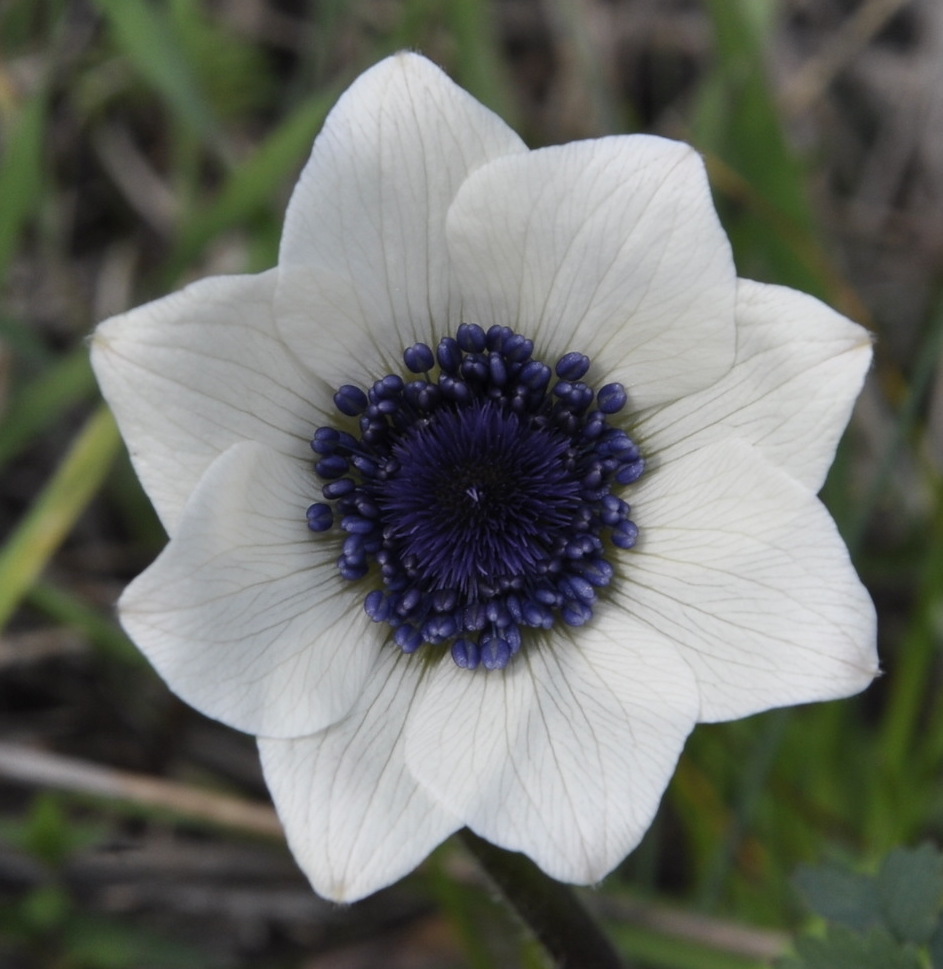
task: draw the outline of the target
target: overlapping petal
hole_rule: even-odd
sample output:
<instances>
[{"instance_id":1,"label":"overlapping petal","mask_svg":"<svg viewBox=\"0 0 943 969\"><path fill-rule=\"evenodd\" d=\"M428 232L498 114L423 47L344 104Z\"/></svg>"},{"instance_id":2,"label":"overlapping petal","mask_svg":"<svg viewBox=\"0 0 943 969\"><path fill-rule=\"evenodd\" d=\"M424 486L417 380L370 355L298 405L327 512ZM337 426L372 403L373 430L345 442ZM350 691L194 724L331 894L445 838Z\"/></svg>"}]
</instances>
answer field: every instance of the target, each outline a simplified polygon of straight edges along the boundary
<instances>
[{"instance_id":1,"label":"overlapping petal","mask_svg":"<svg viewBox=\"0 0 943 969\"><path fill-rule=\"evenodd\" d=\"M650 460L666 465L698 449L708 447L734 436L757 446L767 458L815 491L820 490L872 358L869 333L811 296L784 287L739 280L737 303L737 355L735 365L725 376L704 390L638 416L641 441Z\"/></svg>"},{"instance_id":2,"label":"overlapping petal","mask_svg":"<svg viewBox=\"0 0 943 969\"><path fill-rule=\"evenodd\" d=\"M447 836L463 825L460 819L446 811L439 800L422 788L406 767L404 756L405 723L414 703L419 680L416 669L400 651L388 649L382 653L355 709L341 722L313 736L287 740L261 739L259 745L263 768L295 858L320 894L338 901L352 902L389 884L411 871Z\"/></svg>"},{"instance_id":3,"label":"overlapping petal","mask_svg":"<svg viewBox=\"0 0 943 969\"><path fill-rule=\"evenodd\" d=\"M612 590L626 611L670 638L694 672L701 692L701 721L732 719L774 707L850 695L863 689L877 673L874 606L849 562L848 553L829 514L809 489L764 459L756 448L729 439L676 460L641 482L632 502L635 519L644 523L639 544L624 561L625 575Z\"/></svg>"},{"instance_id":4,"label":"overlapping petal","mask_svg":"<svg viewBox=\"0 0 943 969\"><path fill-rule=\"evenodd\" d=\"M128 587L119 605L126 630L175 692L200 711L244 731L264 736L291 737L318 731L345 716L357 700L377 660L381 641L336 568L336 541L314 542L306 527L305 514L311 488L310 473L304 465L256 442L234 445L209 467L186 505L176 534L154 564Z\"/></svg>"},{"instance_id":5,"label":"overlapping petal","mask_svg":"<svg viewBox=\"0 0 943 969\"><path fill-rule=\"evenodd\" d=\"M448 241L462 284L464 319L475 322L508 324L528 334L548 357L579 349L596 362L593 380L619 380L630 390L633 407L657 405L711 385L732 366L735 347L735 275L729 244L713 209L702 162L689 146L648 135L578 142L502 158L478 170L462 186L449 212Z\"/></svg>"},{"instance_id":6,"label":"overlapping petal","mask_svg":"<svg viewBox=\"0 0 943 969\"><path fill-rule=\"evenodd\" d=\"M526 151L514 132L423 57L404 53L393 56L365 73L344 94L327 119L293 195L286 218L279 261L283 277L278 296L278 326L300 360L318 372L324 350L337 340L349 360L348 378L382 376L392 346L401 349L420 340L433 343L458 324L461 300L445 241L445 214L461 184L482 164L504 155ZM308 312L295 296L312 270L352 285L359 312L337 317ZM354 327L347 326L350 315L362 323Z\"/></svg>"},{"instance_id":7,"label":"overlapping petal","mask_svg":"<svg viewBox=\"0 0 943 969\"><path fill-rule=\"evenodd\" d=\"M232 444L242 441L260 441L284 454L306 454L313 427L324 417L320 405L331 402L325 385L303 370L276 334L272 312L277 270L258 275L207 278L181 291L108 320L97 328L92 341L92 361L100 387L112 406L135 467L169 534L175 534L186 501L209 464Z\"/></svg>"},{"instance_id":8,"label":"overlapping petal","mask_svg":"<svg viewBox=\"0 0 943 969\"><path fill-rule=\"evenodd\" d=\"M441 803L483 837L503 847L525 852L552 876L569 882L590 883L603 878L637 843L651 821L684 742L698 715L698 696L694 677L671 644L657 631L616 610L610 610L572 637L557 634L550 645L528 649L500 675L472 675L446 662L426 676L406 726L406 757L410 769Z\"/></svg>"},{"instance_id":9,"label":"overlapping petal","mask_svg":"<svg viewBox=\"0 0 943 969\"><path fill-rule=\"evenodd\" d=\"M175 691L208 715L260 736L262 763L294 852L319 893L342 901L358 899L399 878L463 823L498 845L525 852L550 874L568 881L596 882L634 847L650 822L693 723L732 718L775 706L851 694L877 673L873 608L830 518L816 497L871 356L865 332L809 297L781 288L736 280L727 241L714 214L702 162L688 147L650 136L611 138L527 152L517 135L421 57L400 53L360 77L331 112L289 206L278 269L255 277L214 278L102 324L93 340L93 362L145 486L173 539L121 600L122 623ZM338 423L329 397L341 383L369 384L402 366L402 350L419 341L433 346L461 322L510 325L532 341L545 361L574 350L592 357L590 383L623 382L630 392L629 420L650 467L625 495L642 532L634 550L615 550L617 573L586 625L533 634L504 672L470 671L398 650L387 624L369 622L362 605L366 587L341 579L336 562L342 535L308 533L304 509L317 498L309 440L317 425Z\"/></svg>"}]
</instances>

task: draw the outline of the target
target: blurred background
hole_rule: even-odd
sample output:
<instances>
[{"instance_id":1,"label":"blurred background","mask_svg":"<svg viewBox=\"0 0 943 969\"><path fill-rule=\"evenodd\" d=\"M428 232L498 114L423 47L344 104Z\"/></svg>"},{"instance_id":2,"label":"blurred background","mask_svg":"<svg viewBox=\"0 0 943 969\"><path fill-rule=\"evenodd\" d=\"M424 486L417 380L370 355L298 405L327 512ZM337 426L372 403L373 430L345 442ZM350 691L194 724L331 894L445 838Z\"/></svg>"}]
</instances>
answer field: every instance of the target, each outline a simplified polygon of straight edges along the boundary
<instances>
[{"instance_id":1,"label":"blurred background","mask_svg":"<svg viewBox=\"0 0 943 969\"><path fill-rule=\"evenodd\" d=\"M123 586L153 558L165 540L96 392L85 339L98 320L210 273L259 271L274 264L286 200L325 114L356 73L398 48L420 49L515 127L532 147L618 132L649 131L690 141L704 154L741 274L806 289L873 329L877 359L824 494L879 609L884 677L861 698L697 728L645 843L598 890L583 894L638 967L748 969L766 966L808 916L790 878L800 864L833 860L868 869L895 845L914 845L943 835L943 705L939 701L943 631L943 300L943 5L937 0L0 0L0 774L0 965L5 969L162 969L252 967L435 969L537 966L537 956L458 844L446 844L411 878L352 908L333 907L315 898L282 843L260 776L253 741L199 716L172 697L117 627L112 606Z\"/></svg>"}]
</instances>

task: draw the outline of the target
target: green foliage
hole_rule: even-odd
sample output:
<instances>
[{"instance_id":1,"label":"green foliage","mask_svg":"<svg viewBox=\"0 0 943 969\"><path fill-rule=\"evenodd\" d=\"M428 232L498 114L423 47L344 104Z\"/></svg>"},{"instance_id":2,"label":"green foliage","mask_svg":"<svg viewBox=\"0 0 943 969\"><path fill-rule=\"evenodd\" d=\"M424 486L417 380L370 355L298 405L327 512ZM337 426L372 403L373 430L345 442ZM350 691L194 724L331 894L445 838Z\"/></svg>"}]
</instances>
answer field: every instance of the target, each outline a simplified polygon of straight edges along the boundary
<instances>
[{"instance_id":1,"label":"green foliage","mask_svg":"<svg viewBox=\"0 0 943 969\"><path fill-rule=\"evenodd\" d=\"M165 5L146 0L95 0L112 28L116 45L144 80L151 85L165 100L169 110L195 133L211 140L218 138L221 130L218 122L200 85L195 69L175 23L167 14Z\"/></svg>"},{"instance_id":2,"label":"green foliage","mask_svg":"<svg viewBox=\"0 0 943 969\"><path fill-rule=\"evenodd\" d=\"M913 850L899 849L891 853L882 864L876 879L880 908L887 926L898 939L924 944L929 941L940 921L940 907L943 900L943 855L929 843Z\"/></svg>"},{"instance_id":3,"label":"green foliage","mask_svg":"<svg viewBox=\"0 0 943 969\"><path fill-rule=\"evenodd\" d=\"M832 864L818 868L804 867L796 875L796 885L813 911L829 923L824 937L804 936L795 940L796 957L788 957L777 964L782 969L921 969L929 963L934 969L943 968L943 853L933 845L924 844L914 849L896 849L886 857L875 874L862 874Z\"/></svg>"},{"instance_id":4,"label":"green foliage","mask_svg":"<svg viewBox=\"0 0 943 969\"><path fill-rule=\"evenodd\" d=\"M79 827L72 827L57 798L49 794L37 798L22 835L23 847L30 853L51 867L57 867L63 864L73 850L84 841Z\"/></svg>"},{"instance_id":5,"label":"green foliage","mask_svg":"<svg viewBox=\"0 0 943 969\"><path fill-rule=\"evenodd\" d=\"M70 920L63 930L63 949L67 951L73 964L81 969L217 969L221 964L192 945L188 945L170 936L144 930L116 919L77 917Z\"/></svg>"},{"instance_id":6,"label":"green foliage","mask_svg":"<svg viewBox=\"0 0 943 969\"><path fill-rule=\"evenodd\" d=\"M812 910L826 920L835 922L860 932L864 932L878 924L881 918L880 904L874 878L837 865L825 865L818 868L802 866L794 877L796 886Z\"/></svg>"},{"instance_id":7,"label":"green foliage","mask_svg":"<svg viewBox=\"0 0 943 969\"><path fill-rule=\"evenodd\" d=\"M47 93L42 88L23 106L2 143L3 151L0 157L0 196L3 200L3 217L0 221L0 280L4 276L24 225L33 216L40 203L43 184L43 141L47 119Z\"/></svg>"},{"instance_id":8,"label":"green foliage","mask_svg":"<svg viewBox=\"0 0 943 969\"><path fill-rule=\"evenodd\" d=\"M840 926L829 928L827 936L823 939L807 937L796 941L798 959L790 959L781 963L782 969L921 969L921 962L915 950L909 946L902 946L885 931L879 928L871 930L867 935L860 935Z\"/></svg>"},{"instance_id":9,"label":"green foliage","mask_svg":"<svg viewBox=\"0 0 943 969\"><path fill-rule=\"evenodd\" d=\"M276 128L245 163L234 170L213 200L193 212L182 226L176 251L169 257L170 277L176 276L199 255L201 249L223 232L249 220L267 209L278 188L306 156L314 137L338 92L331 90L316 93L301 104ZM278 255L274 249L268 254L270 263Z\"/></svg>"},{"instance_id":10,"label":"green foliage","mask_svg":"<svg viewBox=\"0 0 943 969\"><path fill-rule=\"evenodd\" d=\"M44 793L35 798L29 812L22 821L0 820L0 843L15 847L40 863L47 871L47 879L34 884L11 903L0 905L0 958L7 951L33 954L42 959L42 965L60 966L64 969L213 969L217 964L196 948L164 935L129 924L123 919L87 915L64 874L71 860L79 854L100 844L108 835L108 829L98 820L89 821L71 816L58 796Z\"/></svg>"}]
</instances>

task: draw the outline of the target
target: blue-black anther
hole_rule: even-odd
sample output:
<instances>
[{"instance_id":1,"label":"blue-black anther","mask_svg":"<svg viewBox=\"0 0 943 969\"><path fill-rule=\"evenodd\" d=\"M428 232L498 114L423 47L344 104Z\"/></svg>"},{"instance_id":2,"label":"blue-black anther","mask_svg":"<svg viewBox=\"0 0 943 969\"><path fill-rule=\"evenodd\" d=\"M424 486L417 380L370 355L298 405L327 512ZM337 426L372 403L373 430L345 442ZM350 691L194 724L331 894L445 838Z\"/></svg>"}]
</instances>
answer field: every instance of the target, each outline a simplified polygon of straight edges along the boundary
<instances>
[{"instance_id":1,"label":"blue-black anther","mask_svg":"<svg viewBox=\"0 0 943 969\"><path fill-rule=\"evenodd\" d=\"M636 544L638 536L638 528L632 520L627 520L620 523L612 532L612 540L614 544L623 549L630 549Z\"/></svg>"},{"instance_id":2,"label":"blue-black anther","mask_svg":"<svg viewBox=\"0 0 943 969\"><path fill-rule=\"evenodd\" d=\"M423 624L422 631L424 637L427 641L434 642L442 642L454 636L458 629L458 625L454 617L450 615L435 615Z\"/></svg>"},{"instance_id":3,"label":"blue-black anther","mask_svg":"<svg viewBox=\"0 0 943 969\"><path fill-rule=\"evenodd\" d=\"M440 342L436 351L436 358L439 365L443 372L451 374L456 373L461 363L462 357L462 352L456 340L451 337L444 337Z\"/></svg>"},{"instance_id":4,"label":"blue-black anther","mask_svg":"<svg viewBox=\"0 0 943 969\"><path fill-rule=\"evenodd\" d=\"M373 522L358 515L347 515L341 519L341 527L349 533L360 534L368 534L373 531L375 526Z\"/></svg>"},{"instance_id":5,"label":"blue-black anther","mask_svg":"<svg viewBox=\"0 0 943 969\"><path fill-rule=\"evenodd\" d=\"M375 589L368 593L364 600L364 609L368 616L375 622L385 621L389 616L390 612L389 603L389 598L381 590Z\"/></svg>"},{"instance_id":6,"label":"blue-black anther","mask_svg":"<svg viewBox=\"0 0 943 969\"><path fill-rule=\"evenodd\" d=\"M460 369L461 376L467 380L482 382L488 378L489 374L489 364L487 358L480 354L476 353L467 355L462 362Z\"/></svg>"},{"instance_id":7,"label":"blue-black anther","mask_svg":"<svg viewBox=\"0 0 943 969\"><path fill-rule=\"evenodd\" d=\"M335 428L331 427L319 427L316 431L311 442L311 447L316 453L326 455L333 454L341 437L341 432Z\"/></svg>"},{"instance_id":8,"label":"blue-black anther","mask_svg":"<svg viewBox=\"0 0 943 969\"><path fill-rule=\"evenodd\" d=\"M567 624L575 627L582 626L592 618L592 609L585 603L575 600L569 600L563 604L561 611L562 617Z\"/></svg>"},{"instance_id":9,"label":"blue-black anther","mask_svg":"<svg viewBox=\"0 0 943 969\"><path fill-rule=\"evenodd\" d=\"M512 656L519 651L523 640L521 632L517 625L510 625L504 632L505 639L510 649Z\"/></svg>"},{"instance_id":10,"label":"blue-black anther","mask_svg":"<svg viewBox=\"0 0 943 969\"><path fill-rule=\"evenodd\" d=\"M489 670L500 670L506 668L511 658L511 652L510 645L507 640L494 634L485 634L480 641L481 663Z\"/></svg>"},{"instance_id":11,"label":"blue-black anther","mask_svg":"<svg viewBox=\"0 0 943 969\"><path fill-rule=\"evenodd\" d=\"M423 343L417 343L405 350L403 356L405 364L410 371L417 374L430 371L433 367L435 362L435 358L430 347Z\"/></svg>"},{"instance_id":12,"label":"blue-black anther","mask_svg":"<svg viewBox=\"0 0 943 969\"><path fill-rule=\"evenodd\" d=\"M506 340L514 335L514 331L509 326L493 324L489 328L486 334L486 346L488 350L500 352L504 350Z\"/></svg>"},{"instance_id":13,"label":"blue-black anther","mask_svg":"<svg viewBox=\"0 0 943 969\"><path fill-rule=\"evenodd\" d=\"M310 530L314 532L321 532L329 530L333 524L334 517L332 508L328 505L324 503L316 503L309 506L306 511L307 524Z\"/></svg>"},{"instance_id":14,"label":"blue-black anther","mask_svg":"<svg viewBox=\"0 0 943 969\"><path fill-rule=\"evenodd\" d=\"M338 569L343 578L349 581L354 581L363 578L369 570L369 566L365 563L350 561L347 557L342 555L337 562Z\"/></svg>"},{"instance_id":15,"label":"blue-black anther","mask_svg":"<svg viewBox=\"0 0 943 969\"><path fill-rule=\"evenodd\" d=\"M404 381L398 374L388 374L373 384L371 390L371 399L375 398L379 401L391 400L399 395L402 391L404 387Z\"/></svg>"},{"instance_id":16,"label":"blue-black anther","mask_svg":"<svg viewBox=\"0 0 943 969\"><path fill-rule=\"evenodd\" d=\"M530 390L539 392L545 390L552 376L552 372L549 366L537 360L530 360L524 366L520 374L520 379L521 383L527 386Z\"/></svg>"},{"instance_id":17,"label":"blue-black anther","mask_svg":"<svg viewBox=\"0 0 943 969\"><path fill-rule=\"evenodd\" d=\"M400 647L404 653L410 653L414 652L421 646L423 641L420 632L411 626L405 624L396 628L394 632L394 640Z\"/></svg>"},{"instance_id":18,"label":"blue-black anther","mask_svg":"<svg viewBox=\"0 0 943 969\"><path fill-rule=\"evenodd\" d=\"M625 389L621 383L611 383L601 387L597 394L597 401L599 409L604 413L608 415L615 414L626 405L628 398Z\"/></svg>"},{"instance_id":19,"label":"blue-black anther","mask_svg":"<svg viewBox=\"0 0 943 969\"><path fill-rule=\"evenodd\" d=\"M589 357L579 352L571 352L566 354L558 360L555 369L557 376L563 380L576 381L583 377L589 369L590 361Z\"/></svg>"},{"instance_id":20,"label":"blue-black anther","mask_svg":"<svg viewBox=\"0 0 943 969\"><path fill-rule=\"evenodd\" d=\"M456 333L456 337L459 347L463 350L470 353L479 353L485 349L487 340L486 334L482 327L477 324L460 324Z\"/></svg>"},{"instance_id":21,"label":"blue-black anther","mask_svg":"<svg viewBox=\"0 0 943 969\"><path fill-rule=\"evenodd\" d=\"M639 479L644 472L645 466L644 459L638 457L638 459L620 466L615 475L615 479L619 484L626 485L633 483Z\"/></svg>"},{"instance_id":22,"label":"blue-black anther","mask_svg":"<svg viewBox=\"0 0 943 969\"><path fill-rule=\"evenodd\" d=\"M322 487L322 494L327 500L337 499L352 493L356 489L356 484L352 478L339 478L339 479L331 481Z\"/></svg>"},{"instance_id":23,"label":"blue-black anther","mask_svg":"<svg viewBox=\"0 0 943 969\"><path fill-rule=\"evenodd\" d=\"M508 380L508 367L504 357L497 353L491 353L488 358L488 363L489 375L492 385L498 388L503 388Z\"/></svg>"},{"instance_id":24,"label":"blue-black anther","mask_svg":"<svg viewBox=\"0 0 943 969\"><path fill-rule=\"evenodd\" d=\"M468 402L472 399L472 391L468 384L464 381L453 378L447 375L443 375L440 380L440 388L443 395L450 400L460 404Z\"/></svg>"},{"instance_id":25,"label":"blue-black anther","mask_svg":"<svg viewBox=\"0 0 943 969\"><path fill-rule=\"evenodd\" d=\"M315 464L315 471L317 475L323 479L331 479L339 477L344 474L349 470L349 461L344 457L337 454L332 454L323 458Z\"/></svg>"},{"instance_id":26,"label":"blue-black anther","mask_svg":"<svg viewBox=\"0 0 943 969\"><path fill-rule=\"evenodd\" d=\"M588 561L584 560L578 564L577 573L598 588L604 587L610 583L614 574L613 568L607 560L599 558Z\"/></svg>"},{"instance_id":27,"label":"blue-black anther","mask_svg":"<svg viewBox=\"0 0 943 969\"><path fill-rule=\"evenodd\" d=\"M472 640L463 637L455 640L451 649L451 653L453 660L460 668L469 669L476 669L480 662L480 652L478 643Z\"/></svg>"},{"instance_id":28,"label":"blue-black anther","mask_svg":"<svg viewBox=\"0 0 943 969\"><path fill-rule=\"evenodd\" d=\"M516 333L512 333L504 342L503 347L503 355L513 364L521 364L529 359L533 350L534 346L532 341Z\"/></svg>"},{"instance_id":29,"label":"blue-black anther","mask_svg":"<svg viewBox=\"0 0 943 969\"><path fill-rule=\"evenodd\" d=\"M368 404L368 398L362 389L353 385L343 385L338 389L333 398L335 405L340 412L348 416L356 416L364 412Z\"/></svg>"}]
</instances>

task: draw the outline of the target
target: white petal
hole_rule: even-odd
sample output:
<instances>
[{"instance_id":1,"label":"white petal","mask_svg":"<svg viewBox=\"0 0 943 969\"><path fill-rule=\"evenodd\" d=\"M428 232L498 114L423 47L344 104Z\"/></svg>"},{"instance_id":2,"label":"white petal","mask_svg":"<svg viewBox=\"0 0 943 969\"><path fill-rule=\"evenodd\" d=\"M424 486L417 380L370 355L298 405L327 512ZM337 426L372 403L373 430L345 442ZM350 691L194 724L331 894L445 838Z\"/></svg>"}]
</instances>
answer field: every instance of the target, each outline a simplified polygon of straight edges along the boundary
<instances>
[{"instance_id":1,"label":"white petal","mask_svg":"<svg viewBox=\"0 0 943 969\"><path fill-rule=\"evenodd\" d=\"M524 650L503 673L464 671L445 663L429 675L407 724L406 761L422 784L479 835L503 847L524 852L553 877L570 882L591 883L605 876L638 842L651 821L697 713L697 690L690 671L667 640L616 609L602 609L590 624L569 636L557 636L551 648Z\"/></svg>"},{"instance_id":2,"label":"white petal","mask_svg":"<svg viewBox=\"0 0 943 969\"><path fill-rule=\"evenodd\" d=\"M92 362L103 393L113 409L137 471L169 534L175 533L186 500L209 464L233 443L258 440L285 454L309 454L308 441L320 415L311 400L328 399L326 388L299 368L276 333L272 313L276 271L254 276L219 277L202 280L177 293L108 320L100 325L92 338Z\"/></svg>"},{"instance_id":3,"label":"white petal","mask_svg":"<svg viewBox=\"0 0 943 969\"><path fill-rule=\"evenodd\" d=\"M345 716L357 698L378 654L380 639L348 583L341 579L334 564L338 553L337 541L309 533L304 513L316 488L313 473L303 464L257 444L234 445L210 466L184 509L179 531L153 565L129 586L119 604L121 619L130 635L174 691L200 711L246 732L270 736L297 736L319 730Z\"/></svg>"},{"instance_id":4,"label":"white petal","mask_svg":"<svg viewBox=\"0 0 943 969\"><path fill-rule=\"evenodd\" d=\"M356 283L363 319L381 335L384 347L395 343L399 350L420 340L433 342L458 321L458 297L445 243L445 214L460 184L481 164L505 154L527 150L516 134L424 57L400 52L363 74L339 100L314 144L311 158L297 185L288 210L280 254L280 267L307 270L319 268ZM326 320L294 311L291 276L287 276L280 296L279 324L289 343L316 373L323 342L339 338L354 358L373 352L372 343L357 332L348 333Z\"/></svg>"},{"instance_id":5,"label":"white petal","mask_svg":"<svg viewBox=\"0 0 943 969\"><path fill-rule=\"evenodd\" d=\"M594 381L621 380L638 408L670 400L709 385L729 369L734 359L735 274L729 244L713 209L702 161L689 146L649 136L625 136L569 144L500 159L482 168L463 185L449 213L448 236L465 297L463 316L468 321L514 325L538 343L538 354L583 351L595 362Z\"/></svg>"},{"instance_id":6,"label":"white petal","mask_svg":"<svg viewBox=\"0 0 943 969\"><path fill-rule=\"evenodd\" d=\"M814 298L787 288L740 280L738 289L737 312L738 340L736 365L728 374L711 387L639 417L640 439L648 456L666 464L698 448L711 446L727 437L738 437L758 447L764 456L816 491L821 487L872 358L869 333Z\"/></svg>"},{"instance_id":7,"label":"white petal","mask_svg":"<svg viewBox=\"0 0 943 969\"><path fill-rule=\"evenodd\" d=\"M665 465L642 478L632 500L633 518L640 527L640 543L624 556L624 578L612 590L627 611L673 639L696 674L701 692L701 720L712 721L736 718L773 707L848 696L863 689L877 673L874 606L855 573L831 517L811 491L766 461L756 449L737 441L725 441Z\"/></svg>"},{"instance_id":8,"label":"white petal","mask_svg":"<svg viewBox=\"0 0 943 969\"><path fill-rule=\"evenodd\" d=\"M462 824L421 788L406 768L403 753L404 723L414 701L421 668L392 645L384 650L360 701L346 719L313 736L287 740L262 739L259 743L263 770L293 854L319 894L339 902L353 902L388 885L410 872L443 840Z\"/></svg>"},{"instance_id":9,"label":"white petal","mask_svg":"<svg viewBox=\"0 0 943 969\"><path fill-rule=\"evenodd\" d=\"M346 383L366 388L385 374L403 372L402 350L417 342L424 342L434 347L439 339L431 332L402 339L384 333L371 321L389 318L389 305L384 306L370 286L360 287L352 280L320 267L281 267L279 292L277 298L279 327L305 366L333 391Z\"/></svg>"}]
</instances>

